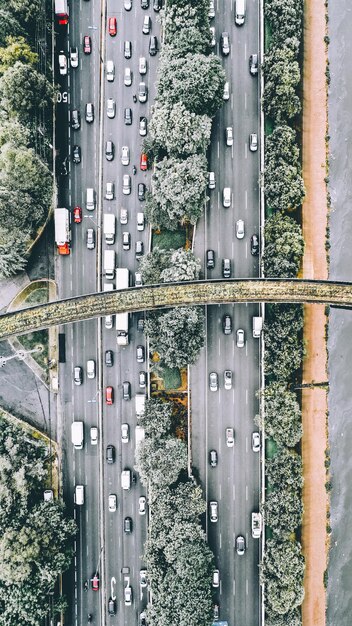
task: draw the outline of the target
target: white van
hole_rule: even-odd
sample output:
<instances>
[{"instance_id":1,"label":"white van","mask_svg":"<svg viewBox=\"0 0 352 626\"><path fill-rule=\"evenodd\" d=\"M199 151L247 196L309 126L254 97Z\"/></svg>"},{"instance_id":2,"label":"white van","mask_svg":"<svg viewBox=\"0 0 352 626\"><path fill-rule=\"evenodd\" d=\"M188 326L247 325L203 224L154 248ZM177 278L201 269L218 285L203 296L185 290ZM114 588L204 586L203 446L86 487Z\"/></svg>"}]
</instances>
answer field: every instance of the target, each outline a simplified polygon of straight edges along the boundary
<instances>
[{"instance_id":1,"label":"white van","mask_svg":"<svg viewBox=\"0 0 352 626\"><path fill-rule=\"evenodd\" d=\"M84 486L82 485L76 485L75 490L75 504L80 506L84 504Z\"/></svg>"},{"instance_id":2,"label":"white van","mask_svg":"<svg viewBox=\"0 0 352 626\"><path fill-rule=\"evenodd\" d=\"M87 188L86 193L86 209L90 211L94 210L95 208L95 193L93 188Z\"/></svg>"},{"instance_id":3,"label":"white van","mask_svg":"<svg viewBox=\"0 0 352 626\"><path fill-rule=\"evenodd\" d=\"M121 476L121 485L122 489L127 490L129 490L131 485L131 471L126 469L122 471Z\"/></svg>"},{"instance_id":4,"label":"white van","mask_svg":"<svg viewBox=\"0 0 352 626\"><path fill-rule=\"evenodd\" d=\"M245 20L246 6L246 0L235 0L235 22L237 26L243 25Z\"/></svg>"},{"instance_id":5,"label":"white van","mask_svg":"<svg viewBox=\"0 0 352 626\"><path fill-rule=\"evenodd\" d=\"M92 359L88 360L87 361L87 377L90 379L94 379L96 375L96 368L95 361Z\"/></svg>"},{"instance_id":6,"label":"white van","mask_svg":"<svg viewBox=\"0 0 352 626\"><path fill-rule=\"evenodd\" d=\"M138 212L137 215L137 230L140 231L144 231L145 221L144 213L142 212Z\"/></svg>"},{"instance_id":7,"label":"white van","mask_svg":"<svg viewBox=\"0 0 352 626\"><path fill-rule=\"evenodd\" d=\"M106 63L106 77L108 82L112 82L114 81L115 73L115 68L114 63L112 60L108 60Z\"/></svg>"}]
</instances>

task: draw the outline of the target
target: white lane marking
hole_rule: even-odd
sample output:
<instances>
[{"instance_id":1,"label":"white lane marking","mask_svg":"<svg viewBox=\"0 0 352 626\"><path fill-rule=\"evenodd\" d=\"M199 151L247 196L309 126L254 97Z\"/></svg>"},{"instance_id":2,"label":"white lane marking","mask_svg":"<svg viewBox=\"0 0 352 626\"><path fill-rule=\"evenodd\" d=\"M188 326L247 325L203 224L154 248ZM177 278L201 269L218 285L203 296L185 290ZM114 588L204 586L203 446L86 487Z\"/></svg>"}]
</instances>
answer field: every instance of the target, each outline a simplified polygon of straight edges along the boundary
<instances>
[{"instance_id":1,"label":"white lane marking","mask_svg":"<svg viewBox=\"0 0 352 626\"><path fill-rule=\"evenodd\" d=\"M237 581L233 580L233 594L235 597L236 590L235 592L236 588L236 582Z\"/></svg>"},{"instance_id":2,"label":"white lane marking","mask_svg":"<svg viewBox=\"0 0 352 626\"><path fill-rule=\"evenodd\" d=\"M245 248L245 257L247 260L248 256L248 244L246 241Z\"/></svg>"},{"instance_id":3,"label":"white lane marking","mask_svg":"<svg viewBox=\"0 0 352 626\"><path fill-rule=\"evenodd\" d=\"M245 207L246 211L248 207L248 193L246 189L245 191Z\"/></svg>"},{"instance_id":4,"label":"white lane marking","mask_svg":"<svg viewBox=\"0 0 352 626\"><path fill-rule=\"evenodd\" d=\"M246 404L248 404L248 389L246 389Z\"/></svg>"},{"instance_id":5,"label":"white lane marking","mask_svg":"<svg viewBox=\"0 0 352 626\"><path fill-rule=\"evenodd\" d=\"M221 538L221 534L220 532L219 539L219 549L221 549L221 543L222 545Z\"/></svg>"},{"instance_id":6,"label":"white lane marking","mask_svg":"<svg viewBox=\"0 0 352 626\"><path fill-rule=\"evenodd\" d=\"M218 158L219 160L220 152L220 143L218 140L217 147L217 152Z\"/></svg>"},{"instance_id":7,"label":"white lane marking","mask_svg":"<svg viewBox=\"0 0 352 626\"><path fill-rule=\"evenodd\" d=\"M114 600L116 600L115 588L114 588L116 584L116 580L115 577L112 577L111 580L111 598Z\"/></svg>"},{"instance_id":8,"label":"white lane marking","mask_svg":"<svg viewBox=\"0 0 352 626\"><path fill-rule=\"evenodd\" d=\"M247 44L245 41L244 52L244 57L246 61L247 58Z\"/></svg>"},{"instance_id":9,"label":"white lane marking","mask_svg":"<svg viewBox=\"0 0 352 626\"><path fill-rule=\"evenodd\" d=\"M246 437L246 446L245 444L246 453L248 453L248 437Z\"/></svg>"},{"instance_id":10,"label":"white lane marking","mask_svg":"<svg viewBox=\"0 0 352 626\"><path fill-rule=\"evenodd\" d=\"M245 143L245 159L247 159L248 155L248 146L246 141Z\"/></svg>"},{"instance_id":11,"label":"white lane marking","mask_svg":"<svg viewBox=\"0 0 352 626\"><path fill-rule=\"evenodd\" d=\"M248 579L246 579L246 595L248 595L249 590Z\"/></svg>"},{"instance_id":12,"label":"white lane marking","mask_svg":"<svg viewBox=\"0 0 352 626\"><path fill-rule=\"evenodd\" d=\"M245 348L245 352L247 358L248 355L248 345L246 341Z\"/></svg>"},{"instance_id":13,"label":"white lane marking","mask_svg":"<svg viewBox=\"0 0 352 626\"><path fill-rule=\"evenodd\" d=\"M219 346L218 351L219 357L221 353L221 340L219 336L218 346Z\"/></svg>"},{"instance_id":14,"label":"white lane marking","mask_svg":"<svg viewBox=\"0 0 352 626\"><path fill-rule=\"evenodd\" d=\"M232 143L231 152L231 156L233 160L234 157L234 146Z\"/></svg>"},{"instance_id":15,"label":"white lane marking","mask_svg":"<svg viewBox=\"0 0 352 626\"><path fill-rule=\"evenodd\" d=\"M221 500L221 484L220 482L219 489L219 500Z\"/></svg>"},{"instance_id":16,"label":"white lane marking","mask_svg":"<svg viewBox=\"0 0 352 626\"><path fill-rule=\"evenodd\" d=\"M246 485L245 494L246 501L248 501L248 485Z\"/></svg>"},{"instance_id":17,"label":"white lane marking","mask_svg":"<svg viewBox=\"0 0 352 626\"><path fill-rule=\"evenodd\" d=\"M244 96L244 107L246 111L247 108L247 94L245 91Z\"/></svg>"}]
</instances>

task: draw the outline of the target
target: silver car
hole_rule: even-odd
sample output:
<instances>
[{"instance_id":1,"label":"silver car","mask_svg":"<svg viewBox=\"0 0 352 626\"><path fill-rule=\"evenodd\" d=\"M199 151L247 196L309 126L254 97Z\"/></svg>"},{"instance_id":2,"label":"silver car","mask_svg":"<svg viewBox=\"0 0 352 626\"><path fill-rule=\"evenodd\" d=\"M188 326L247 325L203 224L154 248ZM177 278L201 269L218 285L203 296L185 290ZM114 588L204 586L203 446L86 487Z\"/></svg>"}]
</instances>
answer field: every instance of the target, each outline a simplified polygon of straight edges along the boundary
<instances>
[{"instance_id":1,"label":"silver car","mask_svg":"<svg viewBox=\"0 0 352 626\"><path fill-rule=\"evenodd\" d=\"M113 98L108 98L107 103L107 117L111 119L115 117L116 111L116 106L115 102Z\"/></svg>"},{"instance_id":2,"label":"silver car","mask_svg":"<svg viewBox=\"0 0 352 626\"><path fill-rule=\"evenodd\" d=\"M251 133L249 137L249 147L251 152L257 151L258 147L258 138L256 133Z\"/></svg>"},{"instance_id":3,"label":"silver car","mask_svg":"<svg viewBox=\"0 0 352 626\"><path fill-rule=\"evenodd\" d=\"M215 501L210 501L209 506L209 511L210 521L215 523L216 522L218 521L218 503Z\"/></svg>"},{"instance_id":4,"label":"silver car","mask_svg":"<svg viewBox=\"0 0 352 626\"><path fill-rule=\"evenodd\" d=\"M260 450L261 445L260 440L260 436L259 432L253 432L252 435L252 451L255 452L259 452Z\"/></svg>"},{"instance_id":5,"label":"silver car","mask_svg":"<svg viewBox=\"0 0 352 626\"><path fill-rule=\"evenodd\" d=\"M238 219L236 223L236 237L239 239L243 239L245 234L244 222L242 219Z\"/></svg>"},{"instance_id":6,"label":"silver car","mask_svg":"<svg viewBox=\"0 0 352 626\"><path fill-rule=\"evenodd\" d=\"M129 147L127 146L122 146L121 151L121 161L122 165L127 166L129 165L130 161L130 154Z\"/></svg>"},{"instance_id":7,"label":"silver car","mask_svg":"<svg viewBox=\"0 0 352 626\"><path fill-rule=\"evenodd\" d=\"M224 386L225 390L231 390L232 388L232 371L230 370L225 370L224 373Z\"/></svg>"},{"instance_id":8,"label":"silver car","mask_svg":"<svg viewBox=\"0 0 352 626\"><path fill-rule=\"evenodd\" d=\"M218 389L218 374L215 372L211 372L209 375L209 385L210 391L217 391Z\"/></svg>"},{"instance_id":9,"label":"silver car","mask_svg":"<svg viewBox=\"0 0 352 626\"><path fill-rule=\"evenodd\" d=\"M123 179L122 190L124 195L130 195L131 193L131 176L127 174L126 173L123 177Z\"/></svg>"},{"instance_id":10,"label":"silver car","mask_svg":"<svg viewBox=\"0 0 352 626\"><path fill-rule=\"evenodd\" d=\"M126 423L122 423L121 426L121 441L124 443L128 443L129 439L129 425Z\"/></svg>"},{"instance_id":11,"label":"silver car","mask_svg":"<svg viewBox=\"0 0 352 626\"><path fill-rule=\"evenodd\" d=\"M236 344L238 348L243 348L245 344L245 334L243 329L238 329L236 332Z\"/></svg>"}]
</instances>

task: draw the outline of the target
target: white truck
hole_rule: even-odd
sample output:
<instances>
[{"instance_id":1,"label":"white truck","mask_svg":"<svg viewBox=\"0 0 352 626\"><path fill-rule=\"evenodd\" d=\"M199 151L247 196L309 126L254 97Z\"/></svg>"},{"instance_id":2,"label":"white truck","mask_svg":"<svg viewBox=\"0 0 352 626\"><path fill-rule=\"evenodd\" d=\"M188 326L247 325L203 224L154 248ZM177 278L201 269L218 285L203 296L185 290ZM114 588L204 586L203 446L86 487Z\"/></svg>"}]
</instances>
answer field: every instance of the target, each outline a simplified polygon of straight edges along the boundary
<instances>
[{"instance_id":1,"label":"white truck","mask_svg":"<svg viewBox=\"0 0 352 626\"><path fill-rule=\"evenodd\" d=\"M256 316L254 316L253 319L253 337L256 338L260 338L261 333L263 325L263 321L262 317Z\"/></svg>"},{"instance_id":2,"label":"white truck","mask_svg":"<svg viewBox=\"0 0 352 626\"><path fill-rule=\"evenodd\" d=\"M144 428L138 425L135 428L135 450L137 453L137 450L139 443L143 441L145 436L145 432ZM144 406L143 409L144 411Z\"/></svg>"},{"instance_id":3,"label":"white truck","mask_svg":"<svg viewBox=\"0 0 352 626\"><path fill-rule=\"evenodd\" d=\"M261 513L257 512L253 512L251 517L251 521L252 537L255 538L260 538L262 530L262 518Z\"/></svg>"},{"instance_id":4,"label":"white truck","mask_svg":"<svg viewBox=\"0 0 352 626\"><path fill-rule=\"evenodd\" d=\"M113 250L104 250L104 261L103 266L105 278L109 280L113 280L115 277L116 262L115 257L115 251Z\"/></svg>"},{"instance_id":5,"label":"white truck","mask_svg":"<svg viewBox=\"0 0 352 626\"><path fill-rule=\"evenodd\" d=\"M71 228L71 216L69 211L65 208L56 208L54 214L55 236L55 240L57 247L58 253L61 255L70 255Z\"/></svg>"},{"instance_id":6,"label":"white truck","mask_svg":"<svg viewBox=\"0 0 352 626\"><path fill-rule=\"evenodd\" d=\"M83 449L84 439L84 426L83 421L74 421L71 426L71 439L75 449L79 450Z\"/></svg>"},{"instance_id":7,"label":"white truck","mask_svg":"<svg viewBox=\"0 0 352 626\"><path fill-rule=\"evenodd\" d=\"M128 345L129 341L128 331L129 327L129 323L128 312L122 313L116 313L116 320L117 344L123 346ZM129 287L129 270L126 268L116 268L116 290L121 290Z\"/></svg>"},{"instance_id":8,"label":"white truck","mask_svg":"<svg viewBox=\"0 0 352 626\"><path fill-rule=\"evenodd\" d=\"M114 244L115 240L116 222L115 215L108 213L104 213L103 220L103 231L106 245L110 245Z\"/></svg>"},{"instance_id":9,"label":"white truck","mask_svg":"<svg viewBox=\"0 0 352 626\"><path fill-rule=\"evenodd\" d=\"M138 392L135 396L135 410L137 418L143 415L144 414L145 406L145 402L146 398L145 394L139 393ZM144 428L143 430L143 438L144 436Z\"/></svg>"},{"instance_id":10,"label":"white truck","mask_svg":"<svg viewBox=\"0 0 352 626\"><path fill-rule=\"evenodd\" d=\"M121 473L121 485L122 489L127 490L129 490L131 486L131 471L128 469L124 469Z\"/></svg>"}]
</instances>

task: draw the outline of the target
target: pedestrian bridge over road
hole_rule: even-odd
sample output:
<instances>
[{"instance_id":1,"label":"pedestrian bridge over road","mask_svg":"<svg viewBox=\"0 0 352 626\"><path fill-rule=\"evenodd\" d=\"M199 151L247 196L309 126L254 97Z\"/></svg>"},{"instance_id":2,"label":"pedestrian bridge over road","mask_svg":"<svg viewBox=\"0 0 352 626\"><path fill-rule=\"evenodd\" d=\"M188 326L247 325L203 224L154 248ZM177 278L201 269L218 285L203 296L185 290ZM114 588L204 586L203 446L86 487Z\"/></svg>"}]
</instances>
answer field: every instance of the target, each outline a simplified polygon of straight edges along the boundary
<instances>
[{"instance_id":1,"label":"pedestrian bridge over road","mask_svg":"<svg viewBox=\"0 0 352 626\"><path fill-rule=\"evenodd\" d=\"M231 280L217 280L170 283L154 286L137 287L119 291L94 293L39 305L0 316L0 339L16 335L24 334L57 325L75 322L121 312L132 312L157 310L169 307L212 304L261 302L272 303L323 303L345 308L352 307L352 283L324 281L271 279L233 279Z\"/></svg>"}]
</instances>

